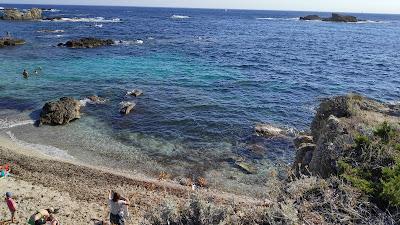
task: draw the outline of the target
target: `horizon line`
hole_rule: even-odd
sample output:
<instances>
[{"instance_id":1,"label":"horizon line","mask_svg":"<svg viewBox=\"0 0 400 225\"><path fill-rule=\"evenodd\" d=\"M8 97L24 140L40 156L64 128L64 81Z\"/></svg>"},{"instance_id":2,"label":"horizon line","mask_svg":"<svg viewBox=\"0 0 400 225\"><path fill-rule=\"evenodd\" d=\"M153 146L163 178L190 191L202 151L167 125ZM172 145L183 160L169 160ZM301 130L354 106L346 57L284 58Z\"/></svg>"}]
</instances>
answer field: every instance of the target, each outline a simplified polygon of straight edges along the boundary
<instances>
[{"instance_id":1,"label":"horizon line","mask_svg":"<svg viewBox=\"0 0 400 225\"><path fill-rule=\"evenodd\" d=\"M290 12L305 12L328 13L346 13L363 14L367 14L396 15L400 15L400 13L396 12L362 12L340 11L319 11L309 10L309 11L290 9L292 10L284 9L265 9L243 8L219 8L197 7L187 7L159 6L152 6L130 5L103 5L81 4L47 4L27 3L0 3L0 5L38 5L61 6L83 6L106 7L121 7L144 8L153 8L176 9L193 9L216 10L232 10L255 11L278 11L285 12L283 11Z\"/></svg>"}]
</instances>

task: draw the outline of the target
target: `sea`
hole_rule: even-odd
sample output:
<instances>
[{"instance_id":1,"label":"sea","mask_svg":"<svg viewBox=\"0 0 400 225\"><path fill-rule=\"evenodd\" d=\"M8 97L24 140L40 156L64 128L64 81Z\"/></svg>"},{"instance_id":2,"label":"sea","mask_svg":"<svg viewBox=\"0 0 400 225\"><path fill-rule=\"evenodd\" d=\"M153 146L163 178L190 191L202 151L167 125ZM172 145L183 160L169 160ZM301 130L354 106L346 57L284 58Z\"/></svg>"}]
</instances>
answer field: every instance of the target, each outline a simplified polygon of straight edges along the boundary
<instances>
[{"instance_id":1,"label":"sea","mask_svg":"<svg viewBox=\"0 0 400 225\"><path fill-rule=\"evenodd\" d=\"M254 128L257 123L266 123L295 132L307 132L319 102L324 98L354 92L385 102L398 102L400 98L400 15L352 14L364 20L357 23L340 23L298 20L300 16L315 14L328 17L329 13L317 12L269 11L87 6L31 5L0 5L0 7L25 10L34 7L45 8L44 17L60 17L59 21L0 21L0 35L10 32L13 37L25 39L26 45L0 49L0 134L21 146L52 156L113 170L119 170L134 175L157 178L161 173L168 173L174 181L185 178L205 177L211 187L231 192L260 195L274 172L290 166L296 152L289 137L262 137L255 134ZM67 95L82 100L91 95L97 95L107 99L105 104L88 104L82 106L82 118L64 126L34 126L45 103ZM93 37L114 40L116 45L91 49L69 49L56 44L84 37ZM131 114L122 116L119 112L120 102L133 101L137 105ZM134 89L141 89L145 94L135 98L125 94ZM21 74L25 68L31 75L27 80ZM239 164L252 168L252 173L243 169Z\"/></svg>"}]
</instances>

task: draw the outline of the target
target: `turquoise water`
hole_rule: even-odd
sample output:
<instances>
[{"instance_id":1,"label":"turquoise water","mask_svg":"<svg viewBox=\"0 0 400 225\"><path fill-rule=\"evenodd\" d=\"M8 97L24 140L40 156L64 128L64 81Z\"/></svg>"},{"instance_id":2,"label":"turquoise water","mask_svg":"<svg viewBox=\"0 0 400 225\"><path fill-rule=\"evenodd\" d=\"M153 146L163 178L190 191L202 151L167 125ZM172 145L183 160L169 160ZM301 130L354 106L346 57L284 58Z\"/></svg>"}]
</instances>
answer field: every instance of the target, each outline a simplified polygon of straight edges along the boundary
<instances>
[{"instance_id":1,"label":"turquoise water","mask_svg":"<svg viewBox=\"0 0 400 225\"><path fill-rule=\"evenodd\" d=\"M256 123L263 122L297 130L307 130L314 114L314 109L320 98L352 91L385 101L398 101L400 96L398 72L400 67L399 54L400 17L396 15L357 14L368 22L345 24L300 21L296 18L311 13L303 12L240 11L106 7L57 6L58 12L46 12L46 16L59 16L70 19L64 22L12 22L0 21L0 33L9 32L28 41L24 46L0 49L0 114L3 127L29 120L36 120L44 103L66 95L81 99L92 94L109 99L105 105L88 105L82 109L82 119L63 127L36 127L29 125L1 129L2 133L11 131L16 141L43 145L48 153L52 146L55 154L61 150L78 160L92 164L128 170L155 176L164 169L176 176L205 176L214 181L215 186L232 185L242 190L255 184L262 185L268 178L268 172L274 164L291 162L294 154L290 140L261 138L254 135L253 128ZM56 47L59 42L86 36L114 39L123 42L118 45L95 49L74 50ZM259 170L254 176L245 174L233 165L232 160L240 158ZM135 101L137 105L133 113L124 117L119 114L119 102L129 100ZM43 68L40 74L23 80L21 73L24 68L31 72L39 66ZM126 92L136 88L143 89L144 95L136 99L125 96ZM63 33L39 33L43 29L65 30ZM16 6L27 9L32 6Z\"/></svg>"}]
</instances>

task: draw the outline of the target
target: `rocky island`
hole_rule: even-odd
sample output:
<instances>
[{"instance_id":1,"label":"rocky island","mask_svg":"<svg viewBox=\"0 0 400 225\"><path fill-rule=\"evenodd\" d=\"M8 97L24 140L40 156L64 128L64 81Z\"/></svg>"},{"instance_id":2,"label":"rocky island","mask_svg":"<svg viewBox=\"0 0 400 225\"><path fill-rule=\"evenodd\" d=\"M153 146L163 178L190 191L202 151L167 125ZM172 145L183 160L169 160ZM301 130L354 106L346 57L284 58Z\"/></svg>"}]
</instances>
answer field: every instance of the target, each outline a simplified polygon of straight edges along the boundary
<instances>
[{"instance_id":1,"label":"rocky island","mask_svg":"<svg viewBox=\"0 0 400 225\"><path fill-rule=\"evenodd\" d=\"M105 46L110 46L114 44L114 41L110 39L102 40L104 39L92 38L82 38L80 39L67 41L66 43L60 43L56 46L62 47L75 48L93 48Z\"/></svg>"},{"instance_id":2,"label":"rocky island","mask_svg":"<svg viewBox=\"0 0 400 225\"><path fill-rule=\"evenodd\" d=\"M25 40L21 39L10 38L8 37L3 37L5 38L0 38L0 48L11 46L25 45L24 44L26 43Z\"/></svg>"},{"instance_id":3,"label":"rocky island","mask_svg":"<svg viewBox=\"0 0 400 225\"><path fill-rule=\"evenodd\" d=\"M358 22L363 20L360 20L356 17L353 16L343 15L336 13L332 13L332 16L328 18L323 18L317 15L310 15L302 17L300 17L300 20L314 20L330 22Z\"/></svg>"}]
</instances>

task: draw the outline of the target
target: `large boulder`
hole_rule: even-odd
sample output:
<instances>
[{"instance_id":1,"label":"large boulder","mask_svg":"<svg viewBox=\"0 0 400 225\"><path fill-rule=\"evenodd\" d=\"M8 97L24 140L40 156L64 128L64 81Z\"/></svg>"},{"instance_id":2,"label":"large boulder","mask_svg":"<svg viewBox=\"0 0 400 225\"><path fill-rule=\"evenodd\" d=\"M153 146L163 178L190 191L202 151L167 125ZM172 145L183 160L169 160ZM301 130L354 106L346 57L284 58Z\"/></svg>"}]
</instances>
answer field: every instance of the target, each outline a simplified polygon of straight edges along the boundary
<instances>
[{"instance_id":1,"label":"large boulder","mask_svg":"<svg viewBox=\"0 0 400 225\"><path fill-rule=\"evenodd\" d=\"M80 118L80 109L81 105L79 101L73 98L69 97L62 97L57 101L47 102L42 109L40 116L39 124L56 125L63 125Z\"/></svg>"},{"instance_id":2,"label":"large boulder","mask_svg":"<svg viewBox=\"0 0 400 225\"><path fill-rule=\"evenodd\" d=\"M16 9L7 9L3 10L2 15L0 18L4 20L41 20L42 18L42 10L37 8L33 8L25 12L22 12Z\"/></svg>"},{"instance_id":3,"label":"large boulder","mask_svg":"<svg viewBox=\"0 0 400 225\"><path fill-rule=\"evenodd\" d=\"M58 46L62 46L70 48L92 48L104 46L109 46L114 44L114 41L110 39L102 40L104 39L92 38L82 38L80 39L67 41L66 43L59 43Z\"/></svg>"},{"instance_id":4,"label":"large boulder","mask_svg":"<svg viewBox=\"0 0 400 225\"><path fill-rule=\"evenodd\" d=\"M20 39L8 38L1 38L0 41L0 48L9 46L13 46L22 45L26 43L25 40Z\"/></svg>"},{"instance_id":5,"label":"large boulder","mask_svg":"<svg viewBox=\"0 0 400 225\"><path fill-rule=\"evenodd\" d=\"M304 139L305 143L298 145L295 162L293 166L296 171L299 169L306 169L300 173L304 173L310 172L314 175L318 175L324 178L328 177L339 172L339 161L351 150L355 143L355 138L361 134L366 136L370 133L379 125L386 121L395 124L400 124L400 110L393 106L357 95L349 94L350 95L334 97L326 99L321 102L311 126L311 131L313 138ZM311 141L312 139L313 143L306 143Z\"/></svg>"}]
</instances>

